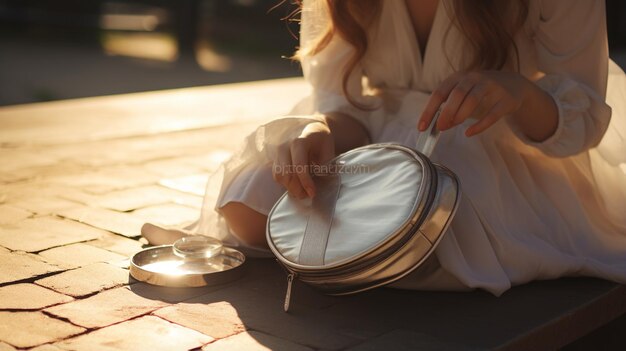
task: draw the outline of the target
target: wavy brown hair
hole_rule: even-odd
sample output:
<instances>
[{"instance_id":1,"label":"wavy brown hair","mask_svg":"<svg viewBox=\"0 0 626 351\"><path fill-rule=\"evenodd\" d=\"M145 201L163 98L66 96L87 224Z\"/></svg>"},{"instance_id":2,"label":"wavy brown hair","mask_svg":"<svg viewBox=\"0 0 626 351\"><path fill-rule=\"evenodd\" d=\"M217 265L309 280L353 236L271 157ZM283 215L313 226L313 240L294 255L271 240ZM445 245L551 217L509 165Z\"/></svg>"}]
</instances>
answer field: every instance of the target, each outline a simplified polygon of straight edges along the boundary
<instances>
[{"instance_id":1,"label":"wavy brown hair","mask_svg":"<svg viewBox=\"0 0 626 351\"><path fill-rule=\"evenodd\" d=\"M519 57L517 47L514 40L515 35L521 30L527 18L529 0L451 0L452 6L446 8L452 19L452 24L458 28L465 38L474 52L473 56L464 70L500 70L510 63L514 68L519 69ZM344 69L343 78L343 90L347 91L348 77L365 54L368 48L367 30L376 20L384 0L324 0L331 20L328 27L315 41L310 47L299 50L295 58L318 53L326 47L334 35L339 35L355 48L354 54ZM358 103L346 93L347 99L354 105L363 109L368 108ZM301 1L295 1L302 6ZM510 62L515 59L514 63Z\"/></svg>"}]
</instances>

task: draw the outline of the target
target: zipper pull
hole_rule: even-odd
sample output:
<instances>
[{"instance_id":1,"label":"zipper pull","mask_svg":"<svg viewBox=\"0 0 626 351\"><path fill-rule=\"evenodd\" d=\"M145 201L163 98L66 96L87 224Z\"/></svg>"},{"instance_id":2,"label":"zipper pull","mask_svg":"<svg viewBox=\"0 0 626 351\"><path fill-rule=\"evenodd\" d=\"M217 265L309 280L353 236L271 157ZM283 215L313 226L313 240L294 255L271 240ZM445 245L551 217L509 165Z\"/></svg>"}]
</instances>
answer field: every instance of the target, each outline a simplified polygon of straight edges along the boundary
<instances>
[{"instance_id":1,"label":"zipper pull","mask_svg":"<svg viewBox=\"0 0 626 351\"><path fill-rule=\"evenodd\" d=\"M294 277L295 279L296 273L292 272L288 274L287 287L285 299L284 304L284 311L287 312L289 311L291 297L291 293Z\"/></svg>"}]
</instances>

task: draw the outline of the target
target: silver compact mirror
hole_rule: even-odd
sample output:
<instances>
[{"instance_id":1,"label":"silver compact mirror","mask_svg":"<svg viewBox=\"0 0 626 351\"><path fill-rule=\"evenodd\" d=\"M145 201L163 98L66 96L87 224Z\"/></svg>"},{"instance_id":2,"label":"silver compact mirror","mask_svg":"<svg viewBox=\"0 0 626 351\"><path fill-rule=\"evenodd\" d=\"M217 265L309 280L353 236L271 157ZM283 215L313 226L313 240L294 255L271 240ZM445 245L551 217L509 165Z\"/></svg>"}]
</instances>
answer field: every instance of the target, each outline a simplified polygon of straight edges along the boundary
<instances>
[{"instance_id":1,"label":"silver compact mirror","mask_svg":"<svg viewBox=\"0 0 626 351\"><path fill-rule=\"evenodd\" d=\"M224 246L222 242L214 238L204 236L194 235L181 238L172 245L165 245L148 248L141 251L132 256L130 263L130 275L137 280L156 285L178 287L196 287L222 284L239 278L243 272L242 267L245 262L245 255L238 250Z\"/></svg>"}]
</instances>

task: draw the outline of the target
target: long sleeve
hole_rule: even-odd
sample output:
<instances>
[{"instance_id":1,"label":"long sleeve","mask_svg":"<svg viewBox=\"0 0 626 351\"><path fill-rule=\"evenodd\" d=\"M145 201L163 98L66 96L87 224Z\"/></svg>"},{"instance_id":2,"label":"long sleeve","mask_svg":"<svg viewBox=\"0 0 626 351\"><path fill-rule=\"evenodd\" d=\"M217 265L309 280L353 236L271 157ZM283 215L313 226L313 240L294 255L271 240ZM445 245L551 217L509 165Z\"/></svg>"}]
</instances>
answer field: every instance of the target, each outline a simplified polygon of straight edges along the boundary
<instances>
[{"instance_id":1,"label":"long sleeve","mask_svg":"<svg viewBox=\"0 0 626 351\"><path fill-rule=\"evenodd\" d=\"M538 69L546 75L536 81L537 85L552 96L558 108L558 125L554 134L543 142L532 142L513 126L513 130L525 143L535 146L548 155L558 157L565 157L577 154L598 145L607 129L611 116L611 109L605 102L608 66L608 50L604 0L542 0L539 6L539 17L534 34L536 57Z\"/></svg>"}]
</instances>

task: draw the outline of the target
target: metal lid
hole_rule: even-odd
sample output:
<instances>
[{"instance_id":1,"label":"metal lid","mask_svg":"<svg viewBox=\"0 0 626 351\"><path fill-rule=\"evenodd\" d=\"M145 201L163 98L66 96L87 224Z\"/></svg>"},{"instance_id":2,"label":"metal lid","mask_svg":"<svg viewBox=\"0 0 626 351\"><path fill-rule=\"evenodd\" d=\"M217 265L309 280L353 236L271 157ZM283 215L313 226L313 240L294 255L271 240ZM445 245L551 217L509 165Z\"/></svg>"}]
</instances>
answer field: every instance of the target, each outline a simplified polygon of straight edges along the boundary
<instances>
[{"instance_id":1,"label":"metal lid","mask_svg":"<svg viewBox=\"0 0 626 351\"><path fill-rule=\"evenodd\" d=\"M173 246L174 254L185 259L203 259L212 257L218 255L222 252L223 246L222 242L216 239L205 236L197 235L183 237L176 241Z\"/></svg>"},{"instance_id":2,"label":"metal lid","mask_svg":"<svg viewBox=\"0 0 626 351\"><path fill-rule=\"evenodd\" d=\"M133 255L130 262L130 275L137 280L160 286L181 287L196 287L217 285L232 281L240 277L243 272L242 268L245 261L245 255L239 251L222 245L218 240L206 237L190 236L177 241L174 245L165 245L148 248Z\"/></svg>"}]
</instances>

